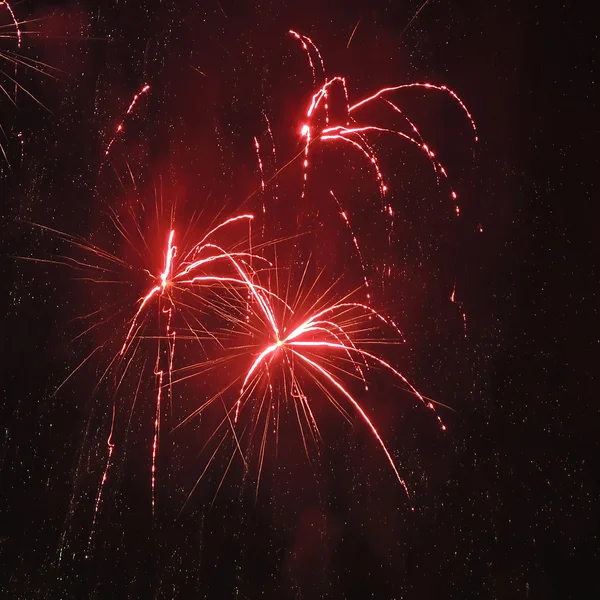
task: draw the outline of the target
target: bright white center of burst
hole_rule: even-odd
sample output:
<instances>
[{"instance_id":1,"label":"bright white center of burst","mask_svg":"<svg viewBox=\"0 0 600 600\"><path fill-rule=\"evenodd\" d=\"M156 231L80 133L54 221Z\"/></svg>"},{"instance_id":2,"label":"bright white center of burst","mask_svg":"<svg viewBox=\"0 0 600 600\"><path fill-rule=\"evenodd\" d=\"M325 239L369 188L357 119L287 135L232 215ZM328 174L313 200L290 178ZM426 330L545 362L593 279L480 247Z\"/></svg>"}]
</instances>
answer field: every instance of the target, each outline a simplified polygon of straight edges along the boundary
<instances>
[{"instance_id":1,"label":"bright white center of burst","mask_svg":"<svg viewBox=\"0 0 600 600\"><path fill-rule=\"evenodd\" d=\"M282 346L283 345L283 341L279 340L277 340L276 345L278 348Z\"/></svg>"},{"instance_id":2,"label":"bright white center of burst","mask_svg":"<svg viewBox=\"0 0 600 600\"><path fill-rule=\"evenodd\" d=\"M308 135L309 131L309 126L306 124L304 124L301 129L301 137L302 135L304 137Z\"/></svg>"}]
</instances>

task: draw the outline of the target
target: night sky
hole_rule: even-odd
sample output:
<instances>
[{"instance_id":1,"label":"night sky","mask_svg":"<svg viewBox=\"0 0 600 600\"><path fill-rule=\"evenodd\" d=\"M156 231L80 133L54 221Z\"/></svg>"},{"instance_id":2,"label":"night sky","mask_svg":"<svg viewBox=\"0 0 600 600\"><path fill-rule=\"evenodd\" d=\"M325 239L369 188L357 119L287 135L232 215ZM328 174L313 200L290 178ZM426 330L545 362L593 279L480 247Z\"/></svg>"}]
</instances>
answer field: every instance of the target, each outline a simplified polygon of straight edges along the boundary
<instances>
[{"instance_id":1,"label":"night sky","mask_svg":"<svg viewBox=\"0 0 600 600\"><path fill-rule=\"evenodd\" d=\"M23 2L12 6L25 34L18 50L10 14L0 2L0 141L7 157L0 157L0 251L2 282L0 394L0 590L5 598L433 598L590 598L598 596L599 415L594 375L600 351L597 308L598 182L597 34L591 16L577 6L527 2L430 2L414 17L423 2L149 1ZM373 288L373 305L398 323L407 341L381 351L423 394L435 400L448 431L441 431L434 415L379 372L361 401L379 428L412 495L408 498L361 419L347 423L309 386L324 440L306 454L294 412L282 417L279 449L268 448L256 494L256 449L249 450L250 476L236 460L225 476L232 446L220 453L190 496L215 446L204 445L224 412L221 406L177 428L216 389L239 376L248 361L235 362L174 385L171 403L164 410L157 464L156 510L152 515L150 476L156 389L151 351L142 350L116 393L114 375L102 377L121 344L146 282L136 274L147 268L156 274L164 257L164 219L174 209L178 225L201 213L189 231L202 235L216 217L268 210L252 235L278 241L277 263L297 287L306 262L321 294L333 283L332 299L362 286L361 262L329 191L333 189L351 218ZM466 103L478 126L478 144L462 109L441 93L413 89L393 96L446 166L461 209L457 218L446 181L439 181L420 149L389 135L368 136L390 190L383 201L372 166L353 147L314 143L303 200L301 124L315 88L305 53L288 29L310 36L322 53L329 76L346 76L351 103L384 86L426 81L454 89ZM33 223L77 235L135 265L118 288L82 280L72 268L40 261L83 254ZM118 235L109 216L132 209L138 216L155 262L144 263ZM260 143L266 180L276 171L265 120L269 118L279 167L298 156L261 192L254 138ZM116 304L116 319L88 331L80 316ZM388 128L402 123L380 104L364 112L364 120ZM94 523L95 504L106 462L114 406L114 452ZM181 359L198 363L212 348L182 344ZM18 67L15 107L13 56L41 68ZM152 86L126 117L127 106L145 83ZM332 118L343 111L344 98L336 92L331 99ZM241 244L247 230L226 234L224 243ZM125 125L105 160L104 152L121 120ZM381 209L385 202L395 209L393 228ZM100 349L63 385L64 379L96 348Z\"/></svg>"}]
</instances>

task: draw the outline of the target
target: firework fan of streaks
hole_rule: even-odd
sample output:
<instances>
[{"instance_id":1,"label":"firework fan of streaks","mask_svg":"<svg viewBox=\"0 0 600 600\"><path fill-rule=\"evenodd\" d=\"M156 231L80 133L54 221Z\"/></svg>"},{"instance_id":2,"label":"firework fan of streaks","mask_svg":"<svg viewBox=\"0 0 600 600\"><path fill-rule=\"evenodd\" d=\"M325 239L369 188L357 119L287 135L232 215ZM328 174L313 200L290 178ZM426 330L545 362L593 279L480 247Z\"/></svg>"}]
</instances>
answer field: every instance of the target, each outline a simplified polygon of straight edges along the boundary
<instances>
[{"instance_id":1,"label":"firework fan of streaks","mask_svg":"<svg viewBox=\"0 0 600 600\"><path fill-rule=\"evenodd\" d=\"M446 168L437 158L431 147L424 139L416 125L404 112L396 102L391 101L389 97L392 93L413 89L420 89L443 92L452 98L460 107L468 119L473 130L475 142L479 139L475 121L464 103L456 93L445 85L435 85L431 83L411 83L381 88L365 98L354 102L350 100L346 78L342 76L327 77L323 58L318 48L310 38L290 29L290 34L299 41L307 57L312 74L313 83L315 89L306 111L300 133L304 140L303 183L301 198L305 198L311 146L318 140L325 141L341 142L358 151L371 167L382 197L386 196L388 187L373 146L369 139L372 134L390 134L402 139L418 148L427 156L439 181L441 175L448 182L448 174ZM377 102L382 107L392 111L391 115L399 118L409 133L393 125L381 126L370 123L363 123L358 119L361 111ZM345 118L332 122L331 100L337 89L343 99ZM450 196L453 201L456 214L460 213L457 192L450 186ZM393 226L394 209L389 202L384 202L383 210L389 214Z\"/></svg>"},{"instance_id":2,"label":"firework fan of streaks","mask_svg":"<svg viewBox=\"0 0 600 600\"><path fill-rule=\"evenodd\" d=\"M78 318L84 327L76 338L95 335L96 339L92 350L66 378L59 389L89 361L100 354L107 354L109 358L98 383L112 375L114 398L111 427L107 442L107 457L95 500L93 520L88 542L88 551L91 544L113 455L117 396L125 380L137 381L131 402L130 419L142 388L142 379L150 374L154 394L155 410L151 456L150 492L153 513L156 500L156 466L161 430L161 415L164 403L172 401L173 369L182 344L184 352L195 345L194 356L198 357L198 349L207 339L218 343L223 332L238 326L248 308L248 292L257 302L269 297L269 291L252 282L267 261L248 250L252 214L237 214L228 218L218 216L211 221L203 213L193 215L179 226L174 207L166 209L161 193L157 192L154 206L143 199L136 203L125 203L120 212L106 204L106 219L113 226L121 245L117 250L108 250L90 240L41 225L35 225L72 249L57 256L31 260L70 267L85 284L109 289L99 307ZM154 227L144 222L144 218L155 223ZM106 336L97 334L102 329Z\"/></svg>"},{"instance_id":3,"label":"firework fan of streaks","mask_svg":"<svg viewBox=\"0 0 600 600\"><path fill-rule=\"evenodd\" d=\"M25 70L49 77L54 77L53 73L58 70L43 62L26 56L22 52L24 37L31 33L35 34L22 28L31 21L19 21L12 6L9 2L2 0L0 4L0 96L12 106L16 108L19 93L29 97L39 105L45 108L39 99L19 81L19 70ZM6 163L10 166L10 161L2 140L0 140L0 150ZM0 121L0 135L6 140L8 136ZM23 137L21 132L17 134L23 149Z\"/></svg>"},{"instance_id":4,"label":"firework fan of streaks","mask_svg":"<svg viewBox=\"0 0 600 600\"><path fill-rule=\"evenodd\" d=\"M233 441L233 450L217 493L236 455L240 457L247 473L252 453L258 452L256 486L257 495L268 445L278 450L281 413L286 409L296 417L305 452L309 458L309 443L314 442L318 447L323 441L316 415L316 408L320 409L324 400L336 409L350 423L358 418L381 449L394 474L410 499L409 489L374 421L360 402L356 389L361 388L363 394L369 392L369 378L375 370L388 372L402 388L434 413L442 430L447 429L436 411L432 400L422 395L403 374L373 350L376 345L397 344L403 342L402 335L395 323L369 306L353 300L353 293L329 303L333 285L320 294L320 275L310 283L307 264L296 292L291 299L289 278L283 293L267 292L269 285L256 286L250 320L237 319L245 328L240 342L229 350L223 361L245 357L246 370L211 397L192 413L182 424L199 415L213 403L227 394L235 399L225 410L225 414L204 446L213 441L215 449L189 495L189 499L221 449L228 439ZM175 377L182 379L214 369L214 363L205 363L186 368ZM282 275L277 267L268 279L275 279L277 289ZM384 328L393 334L390 339L380 337Z\"/></svg>"}]
</instances>

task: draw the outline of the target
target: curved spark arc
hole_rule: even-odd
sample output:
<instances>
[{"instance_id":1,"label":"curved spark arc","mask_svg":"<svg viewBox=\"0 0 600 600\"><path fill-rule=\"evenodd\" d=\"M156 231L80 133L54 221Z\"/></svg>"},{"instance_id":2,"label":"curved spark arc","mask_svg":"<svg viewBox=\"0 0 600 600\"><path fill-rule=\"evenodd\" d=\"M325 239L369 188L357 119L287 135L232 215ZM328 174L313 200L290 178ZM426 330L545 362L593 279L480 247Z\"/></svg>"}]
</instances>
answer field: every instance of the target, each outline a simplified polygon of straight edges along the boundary
<instances>
[{"instance_id":1,"label":"curved spark arc","mask_svg":"<svg viewBox=\"0 0 600 600\"><path fill-rule=\"evenodd\" d=\"M445 92L451 96L459 105L467 117L474 132L474 141L479 142L477 127L473 117L466 105L456 92L445 85L437 85L426 82L415 82L412 83L382 88L370 96L356 103L348 108L348 112L351 113L355 110L365 105L387 93L404 89L417 88L422 88Z\"/></svg>"},{"instance_id":2,"label":"curved spark arc","mask_svg":"<svg viewBox=\"0 0 600 600\"><path fill-rule=\"evenodd\" d=\"M362 252L357 238L350 222L350 220L346 210L342 206L337 197L331 189L330 192L331 195L339 207L340 213L349 231L358 256L362 271L363 279L366 290L366 298L369 303L371 299L370 287L369 280L366 273L366 267Z\"/></svg>"},{"instance_id":3,"label":"curved spark arc","mask_svg":"<svg viewBox=\"0 0 600 600\"><path fill-rule=\"evenodd\" d=\"M103 167L112 147L117 139L124 130L127 117L132 113L140 98L150 90L150 85L146 83L142 87L133 97L122 119L118 124L112 137L106 147L104 152L103 159L98 170L99 173Z\"/></svg>"},{"instance_id":4,"label":"curved spark arc","mask_svg":"<svg viewBox=\"0 0 600 600\"><path fill-rule=\"evenodd\" d=\"M7 9L10 15L16 30L18 48L22 47L21 46L22 38L22 33L19 22L17 19L13 9L10 3L6 0L2 0L0 3L0 9L3 5Z\"/></svg>"},{"instance_id":5,"label":"curved spark arc","mask_svg":"<svg viewBox=\"0 0 600 600\"><path fill-rule=\"evenodd\" d=\"M376 427L360 405L355 399L338 380L334 377L323 367L299 352L292 350L293 354L309 364L325 377L329 381L346 397L359 413L379 443L400 484L402 485L409 499L410 499L410 493L407 484L400 475L392 457L385 443L381 437Z\"/></svg>"}]
</instances>

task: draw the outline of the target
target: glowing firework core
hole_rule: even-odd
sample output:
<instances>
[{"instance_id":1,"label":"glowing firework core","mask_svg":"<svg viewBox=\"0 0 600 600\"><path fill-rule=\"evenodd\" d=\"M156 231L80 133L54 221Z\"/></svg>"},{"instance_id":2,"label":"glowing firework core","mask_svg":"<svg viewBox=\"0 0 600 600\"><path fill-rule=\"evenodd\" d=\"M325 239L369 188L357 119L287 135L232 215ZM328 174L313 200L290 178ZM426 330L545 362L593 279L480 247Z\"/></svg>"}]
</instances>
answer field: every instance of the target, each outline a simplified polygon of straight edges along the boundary
<instances>
[{"instance_id":1,"label":"glowing firework core","mask_svg":"<svg viewBox=\"0 0 600 600\"><path fill-rule=\"evenodd\" d=\"M167 250L165 258L165 269L161 275L160 274L162 292L163 294L165 289L169 282L169 276L172 270L172 263L173 259L176 254L176 248L173 244L173 240L175 231L171 230L169 237Z\"/></svg>"}]
</instances>

